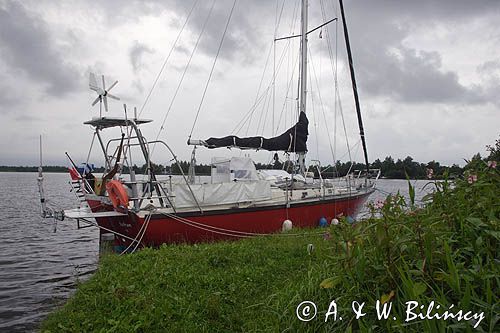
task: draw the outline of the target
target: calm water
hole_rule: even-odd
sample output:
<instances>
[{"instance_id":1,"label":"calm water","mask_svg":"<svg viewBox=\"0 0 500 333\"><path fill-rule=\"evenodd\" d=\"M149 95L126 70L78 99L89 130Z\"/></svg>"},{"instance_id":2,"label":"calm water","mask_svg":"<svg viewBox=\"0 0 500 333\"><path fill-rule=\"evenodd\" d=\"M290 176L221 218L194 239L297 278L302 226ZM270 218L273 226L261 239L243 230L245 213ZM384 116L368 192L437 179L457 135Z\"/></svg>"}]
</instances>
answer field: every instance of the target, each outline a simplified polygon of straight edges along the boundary
<instances>
[{"instance_id":1,"label":"calm water","mask_svg":"<svg viewBox=\"0 0 500 333\"><path fill-rule=\"evenodd\" d=\"M97 267L98 255L98 229L90 228L77 230L75 222L70 220L58 222L54 234L54 222L49 219L42 219L39 215L39 200L36 173L0 173L0 232L1 236L0 249L0 332L23 332L36 330L41 320L56 307L61 305L72 294L78 281L82 281L90 277ZM46 199L67 209L77 207L77 201L74 193L70 192L69 179L68 174L44 174ZM408 193L406 180L380 180L378 184L379 190L370 197L370 201L385 198L387 192L395 193L399 190L403 195ZM426 181L416 181L416 198L421 198L425 193L421 190Z\"/></svg>"},{"instance_id":2,"label":"calm water","mask_svg":"<svg viewBox=\"0 0 500 333\"><path fill-rule=\"evenodd\" d=\"M36 173L0 173L0 231L1 235L0 250L0 331L17 332L33 331L44 317L56 306L63 303L75 288L77 281L86 279L95 270L98 256L98 231L92 228L77 230L75 224L70 221L58 222L55 234L52 219L42 219L39 215L40 209ZM69 191L69 176L65 174L44 174L46 198L65 207L77 207L76 195Z\"/></svg>"}]
</instances>

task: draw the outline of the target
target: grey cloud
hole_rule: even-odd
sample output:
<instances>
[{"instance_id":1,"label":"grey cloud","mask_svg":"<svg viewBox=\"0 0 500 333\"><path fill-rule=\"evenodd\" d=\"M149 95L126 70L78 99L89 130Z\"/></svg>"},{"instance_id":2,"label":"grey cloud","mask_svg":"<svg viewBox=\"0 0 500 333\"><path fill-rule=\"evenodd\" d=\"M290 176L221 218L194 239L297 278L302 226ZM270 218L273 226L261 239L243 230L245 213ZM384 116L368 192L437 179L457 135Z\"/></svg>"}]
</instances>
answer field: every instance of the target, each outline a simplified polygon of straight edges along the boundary
<instances>
[{"instance_id":1,"label":"grey cloud","mask_svg":"<svg viewBox=\"0 0 500 333\"><path fill-rule=\"evenodd\" d=\"M404 23L408 24L412 23L421 24L423 22L436 20L440 21L461 20L465 18L471 19L475 16L489 14L500 14L500 2L496 0L484 0L480 1L460 0L430 0L408 1L381 0L375 1L365 1L358 0L345 3L346 8L352 9L357 14L364 12L375 19L384 15L388 18L393 18L398 17ZM411 18L411 21L406 21L407 18Z\"/></svg>"},{"instance_id":2,"label":"grey cloud","mask_svg":"<svg viewBox=\"0 0 500 333\"><path fill-rule=\"evenodd\" d=\"M183 45L178 45L175 49L176 52L189 56L191 52L191 50L187 47Z\"/></svg>"},{"instance_id":3,"label":"grey cloud","mask_svg":"<svg viewBox=\"0 0 500 333\"><path fill-rule=\"evenodd\" d=\"M500 72L500 60L495 60L497 61L489 61L485 62L478 66L477 67L477 72L480 74L484 75L493 76L498 72Z\"/></svg>"},{"instance_id":4,"label":"grey cloud","mask_svg":"<svg viewBox=\"0 0 500 333\"><path fill-rule=\"evenodd\" d=\"M431 29L445 22L455 21L473 17L480 19L493 13L499 14L500 2L484 1L478 3L467 1L431 1L431 0L400 2L385 0L387 1L353 2L347 3L346 9L356 69L359 73L359 84L365 94L376 96L389 96L398 101L412 103L457 103L476 104L491 101L480 86L465 86L460 83L457 73L443 70L440 53L434 52L424 52L405 46L404 40L416 26L424 26Z\"/></svg>"},{"instance_id":5,"label":"grey cloud","mask_svg":"<svg viewBox=\"0 0 500 333\"><path fill-rule=\"evenodd\" d=\"M432 22L446 20L461 20L472 16L500 14L500 1L494 0L477 1L463 0L432 0L410 1L378 0L380 1L346 1L346 7L352 6L353 12L347 14L349 19L360 26L362 30L366 25L362 22L375 21L384 28L376 30L382 33L379 36L388 40L378 40L384 45L388 45L392 42L403 40L409 33L411 24L417 25L423 22ZM251 1L238 1L223 46L221 57L231 59L238 57L244 60L252 61L258 56L262 56L262 50L268 41L261 38L261 26L268 25L268 30L272 30L274 26L276 2L265 0L255 0ZM201 46L202 50L210 54L216 53L233 0L222 0L217 2ZM202 10L196 10L190 23L190 27L200 31L206 13L211 5L211 1L201 2ZM182 0L172 0L167 3L187 14L193 2ZM310 24L321 23L319 5L316 1L310 1L310 14L317 16L311 18ZM291 15L294 2L285 0L285 15ZM337 0L332 0L331 10L338 7ZM282 17L282 24L288 18ZM281 6L282 2L280 0L277 5ZM392 30L384 30L388 27Z\"/></svg>"},{"instance_id":6,"label":"grey cloud","mask_svg":"<svg viewBox=\"0 0 500 333\"><path fill-rule=\"evenodd\" d=\"M5 81L6 77L0 76L0 114L5 114L11 111L12 107L17 105L22 102L22 98L13 88L6 84L9 81Z\"/></svg>"},{"instance_id":7,"label":"grey cloud","mask_svg":"<svg viewBox=\"0 0 500 333\"><path fill-rule=\"evenodd\" d=\"M248 12L245 7L248 7L249 3L238 2L236 6L225 36L220 54L220 58L233 59L239 55L251 52L249 45L256 44L255 33L247 20L250 18L245 16ZM211 55L215 55L219 47L232 5L232 1L221 1L221 3L216 3L201 41L200 47L202 51ZM207 8L197 11L193 18L191 27L200 32L208 10L210 3L206 3ZM260 19L255 23L260 25Z\"/></svg>"},{"instance_id":8,"label":"grey cloud","mask_svg":"<svg viewBox=\"0 0 500 333\"><path fill-rule=\"evenodd\" d=\"M416 27L426 26L431 28L440 24L461 24L466 20L481 19L488 16L500 16L500 1L494 0L475 1L463 0L444 0L398 1L390 0L368 1L353 0L344 2L354 51L354 60L359 76L359 84L364 93L375 96L391 96L394 100L411 103L462 103L471 104L484 103L491 100L487 87L461 85L457 73L443 70L440 53L432 52L424 52L405 46L404 41ZM276 1L255 0L253 1L238 1L220 54L220 58L242 62L252 62L265 56L264 50L268 41L259 36L263 26L270 25L268 29L273 29ZM211 56L216 54L233 0L220 0L216 3L199 47L201 51ZM196 0L149 0L144 2L144 6L131 5L135 12L141 12L146 15L160 13L162 9L175 12L177 17L173 34L177 33ZM188 28L196 35L200 32L212 2L199 0L189 21ZM317 3L310 2L311 26L322 21L320 7ZM339 5L335 0L327 4L327 18L334 17ZM291 16L294 3L285 1L285 15ZM339 52L344 52L341 30L340 29ZM116 10L116 6L107 3L105 6L112 10ZM177 52L185 52L185 48L191 48L183 45ZM291 18L282 17L282 24ZM132 12L130 8L122 12Z\"/></svg>"},{"instance_id":9,"label":"grey cloud","mask_svg":"<svg viewBox=\"0 0 500 333\"><path fill-rule=\"evenodd\" d=\"M500 2L488 0L478 3L465 0L441 0L403 1L382 0L378 1L354 1L345 3L350 28L357 39L353 42L357 67L364 74L360 84L366 93L376 95L389 95L397 100L412 103L430 102L435 103L452 102L473 104L486 102L488 98L478 86L467 87L462 85L457 74L450 71L443 71L440 54L433 52L422 52L404 46L403 41L417 25L426 24L430 26L442 23L499 14ZM274 23L275 2L255 0L257 1L238 1L220 56L231 60L238 58L240 62L251 62L259 57L263 57L264 41L258 36L260 26ZM232 2L227 0L217 4L200 46L205 53L215 55ZM205 2L200 6L206 6L204 11L195 11L189 27L199 30L211 2ZM184 1L171 1L173 5L187 13L192 3ZM312 18L311 25L322 21L318 4L315 10L311 2L311 14L317 16ZM331 14L327 14L327 19L334 13L333 7L339 6L335 3L330 8ZM391 54L392 49L398 50L399 55ZM288 16L293 11L289 7Z\"/></svg>"},{"instance_id":10,"label":"grey cloud","mask_svg":"<svg viewBox=\"0 0 500 333\"><path fill-rule=\"evenodd\" d=\"M36 115L24 114L20 114L15 117L14 120L21 123L28 123L40 120L41 119L40 117Z\"/></svg>"},{"instance_id":11,"label":"grey cloud","mask_svg":"<svg viewBox=\"0 0 500 333\"><path fill-rule=\"evenodd\" d=\"M51 95L61 95L73 91L77 86L76 82L80 78L76 70L70 65L65 62L63 56L58 53L49 33L46 24L41 18L30 15L23 6L15 2L8 1L3 8L0 8L0 53L5 64L15 69L19 69L33 79L45 86L45 91Z\"/></svg>"},{"instance_id":12,"label":"grey cloud","mask_svg":"<svg viewBox=\"0 0 500 333\"><path fill-rule=\"evenodd\" d=\"M263 17L270 17L272 23L274 19L275 2L263 0L251 1L241 1L237 1L231 22L223 43L223 47L220 53L221 58L232 60L237 57L244 60L251 60L255 58L252 53L259 54L259 48L258 27L262 25ZM191 9L196 5L189 19L187 29L191 30L196 36L200 33L209 10L212 5L212 1L194 0L190 1L182 0L148 0L123 6L121 1L114 0L100 2L99 4L104 10L106 20L116 20L120 17L124 20L136 19L142 15L157 15L166 10L176 13L178 17L173 24L172 34L176 35L184 23ZM211 56L216 54L232 4L234 0L217 0L199 46L199 50Z\"/></svg>"},{"instance_id":13,"label":"grey cloud","mask_svg":"<svg viewBox=\"0 0 500 333\"><path fill-rule=\"evenodd\" d=\"M135 80L132 82L132 86L140 93L143 93L144 91L144 87L141 81L139 80Z\"/></svg>"},{"instance_id":14,"label":"grey cloud","mask_svg":"<svg viewBox=\"0 0 500 333\"><path fill-rule=\"evenodd\" d=\"M133 68L134 72L136 72L141 69L143 65L142 62L142 56L146 53L154 53L153 49L152 49L141 43L137 41L135 41L129 52L130 61Z\"/></svg>"},{"instance_id":15,"label":"grey cloud","mask_svg":"<svg viewBox=\"0 0 500 333\"><path fill-rule=\"evenodd\" d=\"M500 96L500 61L488 61L482 64L477 67L477 72L482 76L484 84L484 96L498 106L500 106L500 99L497 97Z\"/></svg>"},{"instance_id":16,"label":"grey cloud","mask_svg":"<svg viewBox=\"0 0 500 333\"><path fill-rule=\"evenodd\" d=\"M362 61L366 63L361 67L360 76L364 79L359 83L365 92L374 95L385 95L390 96L396 100L411 103L429 102L434 103L477 103L484 102L481 90L477 87L465 87L460 84L456 73L449 71L441 72L441 56L436 52L430 52L418 51L400 46L396 55L385 50L378 52L370 52Z\"/></svg>"},{"instance_id":17,"label":"grey cloud","mask_svg":"<svg viewBox=\"0 0 500 333\"><path fill-rule=\"evenodd\" d=\"M436 0L402 1L387 0L369 1L354 0L345 2L348 18L353 24L365 27L364 22L373 21L380 22L383 26L386 22L397 23L400 29L411 24L417 25L423 22L458 20L469 19L473 16L500 13L500 1L494 0L471 1L467 0ZM241 1L237 1L233 18L225 40L221 57L232 59L236 56L245 55L247 59L250 53L260 54L263 41L259 37L259 28L265 24L271 24L269 29L273 28L276 5L275 1L263 0ZM189 21L188 27L197 34L200 30L213 1L191 0L146 0L139 2L133 2L124 7L122 1L114 0L109 0L97 3L104 9L108 21L114 20L125 21L138 18L142 15L152 15L159 14L166 10L177 13L178 17L175 24L175 28L180 28L192 7L196 2L196 7ZM212 55L217 51L220 40L229 12L234 0L217 0L211 18L200 46L203 51ZM319 15L319 3L310 1L310 12ZM391 39L393 34L402 32L386 30L382 36ZM283 0L286 7L292 7L297 4L292 1ZM328 8L338 7L337 0L333 0L332 4L326 2ZM283 3L279 0L278 5Z\"/></svg>"}]
</instances>

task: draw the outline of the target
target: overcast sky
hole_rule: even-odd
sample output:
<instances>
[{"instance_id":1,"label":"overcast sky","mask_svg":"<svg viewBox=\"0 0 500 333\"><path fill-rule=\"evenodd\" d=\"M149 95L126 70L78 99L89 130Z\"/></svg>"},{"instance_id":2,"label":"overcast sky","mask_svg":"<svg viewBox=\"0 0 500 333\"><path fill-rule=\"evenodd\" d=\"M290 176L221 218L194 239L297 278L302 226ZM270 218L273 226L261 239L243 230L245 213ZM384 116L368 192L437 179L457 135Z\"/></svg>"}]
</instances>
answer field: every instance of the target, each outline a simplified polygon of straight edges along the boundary
<instances>
[{"instance_id":1,"label":"overcast sky","mask_svg":"<svg viewBox=\"0 0 500 333\"><path fill-rule=\"evenodd\" d=\"M170 145L180 159L188 160L192 148L185 144L200 108L192 137L196 139L233 134L270 136L286 129L296 118L297 67L298 41L279 41L273 48L273 38L299 33L296 13L298 0L237 0L204 100L200 105L209 74L234 0L212 0L86 1L0 0L0 165L36 165L38 160L38 136L43 135L45 164L66 165L65 150L80 162L86 160L93 129L81 123L99 114L99 106L90 107L96 96L88 87L89 72L104 74L108 85L119 79L112 91L121 101L109 100L110 116L123 116L123 103L140 109L188 16L188 20L141 116L155 121L142 127L144 133L151 141L158 135ZM399 1L393 0L359 1L344 0L364 120L369 159L412 156L418 162L439 161L445 164L458 163L478 152L486 154L485 147L500 136L500 1L444 0ZM309 159L321 159L323 164L331 163L333 151L338 159L347 160L348 156L340 108L335 101L334 67L337 67L338 87L351 155L356 160L362 160L341 24L334 21L322 30L309 34L310 49L308 89ZM310 0L310 29L340 14L336 0ZM237 150L199 148L198 161L205 163L213 156L241 155ZM170 156L158 147L154 157L158 163L169 164ZM260 152L251 154L259 162L270 162L271 153ZM103 164L96 144L90 159L97 165ZM276 68L276 84L272 95L273 68ZM194 49L194 55L186 72L185 68ZM159 127L168 111L163 131ZM175 90L184 74L178 94Z\"/></svg>"}]
</instances>

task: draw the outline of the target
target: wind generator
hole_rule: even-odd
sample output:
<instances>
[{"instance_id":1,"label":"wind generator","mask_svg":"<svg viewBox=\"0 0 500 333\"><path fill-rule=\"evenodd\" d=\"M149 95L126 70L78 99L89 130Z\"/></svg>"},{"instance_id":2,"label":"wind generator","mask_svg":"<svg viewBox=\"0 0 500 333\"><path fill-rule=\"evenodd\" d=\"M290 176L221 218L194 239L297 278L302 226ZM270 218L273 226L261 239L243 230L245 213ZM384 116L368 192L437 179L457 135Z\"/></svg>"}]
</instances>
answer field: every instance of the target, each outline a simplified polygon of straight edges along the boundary
<instances>
[{"instance_id":1,"label":"wind generator","mask_svg":"<svg viewBox=\"0 0 500 333\"><path fill-rule=\"evenodd\" d=\"M108 106L107 99L108 97L117 100L121 99L109 93L109 92L119 81L116 81L106 90L105 80L104 75L101 75L102 79L102 88L98 86L95 74L91 72L89 76L89 88L94 91L98 94L97 98L93 101L91 105L93 106L99 102L100 104L100 115L102 118L102 105L104 102L104 108L107 113L108 111Z\"/></svg>"}]
</instances>

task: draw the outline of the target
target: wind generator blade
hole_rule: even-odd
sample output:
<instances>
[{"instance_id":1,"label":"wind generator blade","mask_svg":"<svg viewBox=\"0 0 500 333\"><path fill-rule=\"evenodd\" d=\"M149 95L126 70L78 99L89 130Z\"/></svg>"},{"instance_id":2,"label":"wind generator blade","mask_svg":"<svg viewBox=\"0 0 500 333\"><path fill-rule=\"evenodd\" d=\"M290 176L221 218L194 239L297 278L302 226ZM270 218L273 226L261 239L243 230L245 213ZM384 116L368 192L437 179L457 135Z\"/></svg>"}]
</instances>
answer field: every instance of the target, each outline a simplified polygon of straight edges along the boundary
<instances>
[{"instance_id":1,"label":"wind generator blade","mask_svg":"<svg viewBox=\"0 0 500 333\"><path fill-rule=\"evenodd\" d=\"M89 75L89 87L91 90L98 91L96 90L100 88L97 85L97 83L96 79L95 74L91 72Z\"/></svg>"},{"instance_id":2,"label":"wind generator blade","mask_svg":"<svg viewBox=\"0 0 500 333\"><path fill-rule=\"evenodd\" d=\"M109 92L118 82L119 81L115 81L107 90Z\"/></svg>"},{"instance_id":3,"label":"wind generator blade","mask_svg":"<svg viewBox=\"0 0 500 333\"><path fill-rule=\"evenodd\" d=\"M102 88L105 92L106 91L105 82L104 75L102 75Z\"/></svg>"},{"instance_id":4,"label":"wind generator blade","mask_svg":"<svg viewBox=\"0 0 500 333\"><path fill-rule=\"evenodd\" d=\"M104 95L105 93L105 92L102 88L98 87L94 87L96 88L91 88L91 90L93 90L99 95Z\"/></svg>"},{"instance_id":5,"label":"wind generator blade","mask_svg":"<svg viewBox=\"0 0 500 333\"><path fill-rule=\"evenodd\" d=\"M91 105L93 106L99 102L101 98L100 94L93 102Z\"/></svg>"},{"instance_id":6,"label":"wind generator blade","mask_svg":"<svg viewBox=\"0 0 500 333\"><path fill-rule=\"evenodd\" d=\"M113 99L118 100L120 100L120 98L115 96L108 93L107 92L106 96Z\"/></svg>"},{"instance_id":7,"label":"wind generator blade","mask_svg":"<svg viewBox=\"0 0 500 333\"><path fill-rule=\"evenodd\" d=\"M105 96L103 96L104 105L105 107L105 111L108 112L108 108L107 97Z\"/></svg>"}]
</instances>

